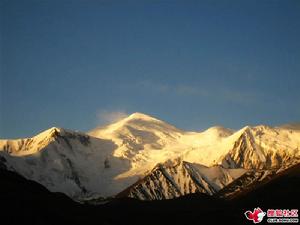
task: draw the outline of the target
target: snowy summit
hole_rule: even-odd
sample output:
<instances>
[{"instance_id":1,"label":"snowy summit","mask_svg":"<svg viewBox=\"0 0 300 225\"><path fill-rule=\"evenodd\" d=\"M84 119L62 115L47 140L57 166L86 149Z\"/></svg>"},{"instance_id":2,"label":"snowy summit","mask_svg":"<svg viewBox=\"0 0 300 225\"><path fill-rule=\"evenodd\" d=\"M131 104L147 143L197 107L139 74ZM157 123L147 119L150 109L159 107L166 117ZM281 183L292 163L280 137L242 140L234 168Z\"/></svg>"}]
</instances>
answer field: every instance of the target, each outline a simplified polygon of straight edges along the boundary
<instances>
[{"instance_id":1,"label":"snowy summit","mask_svg":"<svg viewBox=\"0 0 300 225\"><path fill-rule=\"evenodd\" d=\"M0 140L0 167L15 171L25 177L36 181L42 184L52 191L63 192L75 199L81 199L93 197L105 197L114 196L132 185L129 194L144 199L170 198L198 191L210 194L215 193L250 170L269 170L287 168L299 161L300 130L288 126L278 127L258 126L252 127L248 126L236 131L217 126L208 129L202 132L183 131L165 122L142 113L134 113L128 117L106 126L97 128L87 133L76 132L60 128L52 128L30 138L11 140ZM157 185L160 185L163 191L157 196L151 194ZM148 180L149 186L142 182ZM142 192L140 188L144 188Z\"/></svg>"}]
</instances>

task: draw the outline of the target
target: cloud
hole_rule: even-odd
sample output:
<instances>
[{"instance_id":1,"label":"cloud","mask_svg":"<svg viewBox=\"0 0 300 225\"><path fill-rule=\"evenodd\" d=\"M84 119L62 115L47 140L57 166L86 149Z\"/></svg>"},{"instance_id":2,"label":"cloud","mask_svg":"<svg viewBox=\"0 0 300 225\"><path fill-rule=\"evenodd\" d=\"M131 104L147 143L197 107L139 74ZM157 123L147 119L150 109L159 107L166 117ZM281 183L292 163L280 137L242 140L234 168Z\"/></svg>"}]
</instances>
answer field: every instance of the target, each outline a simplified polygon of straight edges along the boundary
<instances>
[{"instance_id":1,"label":"cloud","mask_svg":"<svg viewBox=\"0 0 300 225\"><path fill-rule=\"evenodd\" d=\"M234 102L232 103L248 104L257 103L257 100L260 99L259 94L258 92L254 92L238 90L228 89L220 89L218 93L221 99L226 100L224 101Z\"/></svg>"},{"instance_id":2,"label":"cloud","mask_svg":"<svg viewBox=\"0 0 300 225\"><path fill-rule=\"evenodd\" d=\"M217 85L214 87L207 87L199 85L175 84L163 84L151 82L147 81L148 82L140 83L144 90L151 90L160 94L174 94L178 96L195 97L217 101L230 102L240 104L251 104L256 102L259 98L259 93L244 90L236 89L231 88Z\"/></svg>"},{"instance_id":3,"label":"cloud","mask_svg":"<svg viewBox=\"0 0 300 225\"><path fill-rule=\"evenodd\" d=\"M174 90L176 94L181 95L185 95L189 96L193 95L205 97L207 97L211 94L207 90L201 87L192 86L186 85L179 85L175 87L174 86Z\"/></svg>"},{"instance_id":4,"label":"cloud","mask_svg":"<svg viewBox=\"0 0 300 225\"><path fill-rule=\"evenodd\" d=\"M171 91L172 87L173 86L169 86L171 85L155 82L148 80L142 80L144 81L139 81L133 84L134 86L143 89L141 90L146 90L159 93L163 93Z\"/></svg>"},{"instance_id":5,"label":"cloud","mask_svg":"<svg viewBox=\"0 0 300 225\"><path fill-rule=\"evenodd\" d=\"M144 80L128 84L124 84L119 88L134 90L138 92L145 93L155 93L159 95L184 96L182 97L195 97L204 99L208 99L212 101L221 102L241 104L242 105L255 104L260 101L263 97L261 93L256 92L247 90L243 90L239 88L232 88L224 86L217 84L214 86L211 85L209 86L193 84L180 84L162 83L149 80Z\"/></svg>"},{"instance_id":6,"label":"cloud","mask_svg":"<svg viewBox=\"0 0 300 225\"><path fill-rule=\"evenodd\" d=\"M175 90L178 95L190 96L194 96L213 100L217 100L225 102L230 102L240 104L249 104L254 103L257 101L258 97L259 94L255 92L251 92L243 90L233 89L227 88L229 87L214 87L206 88L208 87L196 86L180 85L176 87L175 86Z\"/></svg>"},{"instance_id":7,"label":"cloud","mask_svg":"<svg viewBox=\"0 0 300 225\"><path fill-rule=\"evenodd\" d=\"M121 111L114 111L100 110L97 114L98 124L102 125L112 123L118 121L127 117L128 115L125 111L119 110Z\"/></svg>"}]
</instances>

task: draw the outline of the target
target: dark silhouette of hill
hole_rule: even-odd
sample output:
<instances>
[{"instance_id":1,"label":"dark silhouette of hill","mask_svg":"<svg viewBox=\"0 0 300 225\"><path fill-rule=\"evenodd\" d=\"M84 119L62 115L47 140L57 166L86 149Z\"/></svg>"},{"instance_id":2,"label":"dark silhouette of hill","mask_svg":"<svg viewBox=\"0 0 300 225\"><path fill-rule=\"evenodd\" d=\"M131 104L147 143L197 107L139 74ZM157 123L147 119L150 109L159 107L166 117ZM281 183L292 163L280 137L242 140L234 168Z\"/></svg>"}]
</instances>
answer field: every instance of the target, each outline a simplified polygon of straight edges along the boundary
<instances>
[{"instance_id":1,"label":"dark silhouette of hill","mask_svg":"<svg viewBox=\"0 0 300 225\"><path fill-rule=\"evenodd\" d=\"M202 194L193 194L171 200L151 201L141 201L133 199L125 198L114 199L108 203L101 205L93 206L95 205L82 204L75 202L65 195L60 193L53 193L49 191L41 185L33 181L28 180L17 174L0 168L0 192L1 216L0 220L1 224L17 225L22 224L42 225L71 224L84 224L125 225L123 224L137 225L196 224L253 224L245 219L244 212L259 207L266 211L269 208L282 208L286 209L299 208L300 184L300 166L298 165L277 176L269 182L259 185L239 194L230 200L226 200Z\"/></svg>"}]
</instances>

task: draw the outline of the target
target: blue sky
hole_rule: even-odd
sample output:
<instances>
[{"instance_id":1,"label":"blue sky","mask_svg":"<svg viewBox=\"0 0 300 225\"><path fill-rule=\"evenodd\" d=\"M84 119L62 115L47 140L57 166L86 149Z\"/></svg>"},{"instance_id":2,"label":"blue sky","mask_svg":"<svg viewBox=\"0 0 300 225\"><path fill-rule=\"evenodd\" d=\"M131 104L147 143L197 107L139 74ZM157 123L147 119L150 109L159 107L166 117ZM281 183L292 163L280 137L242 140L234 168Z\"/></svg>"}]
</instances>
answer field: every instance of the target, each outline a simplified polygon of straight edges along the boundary
<instances>
[{"instance_id":1,"label":"blue sky","mask_svg":"<svg viewBox=\"0 0 300 225\"><path fill-rule=\"evenodd\" d=\"M155 1L72 0L29 0L25 1L9 0L0 0L1 35L0 76L0 138L12 138L30 136L44 129L54 126L86 131L116 116L138 111L158 117L184 129L193 130L201 130L214 125L221 125L232 128L239 128L245 125L265 124L274 125L290 122L300 121L300 1L290 0L190 1Z\"/></svg>"}]
</instances>

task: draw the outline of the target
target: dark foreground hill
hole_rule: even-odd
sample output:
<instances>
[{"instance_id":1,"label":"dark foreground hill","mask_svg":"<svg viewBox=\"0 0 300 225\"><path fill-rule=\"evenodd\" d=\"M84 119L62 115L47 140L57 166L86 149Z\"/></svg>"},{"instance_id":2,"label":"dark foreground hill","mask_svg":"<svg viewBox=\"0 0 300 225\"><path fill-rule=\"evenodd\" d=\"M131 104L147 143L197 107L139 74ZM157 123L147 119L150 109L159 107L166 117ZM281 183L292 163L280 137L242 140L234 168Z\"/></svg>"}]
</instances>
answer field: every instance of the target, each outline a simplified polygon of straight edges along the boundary
<instances>
[{"instance_id":1,"label":"dark foreground hill","mask_svg":"<svg viewBox=\"0 0 300 225\"><path fill-rule=\"evenodd\" d=\"M24 224L40 225L69 224L87 224L122 225L126 224L135 225L198 224L253 224L245 219L244 212L259 207L266 211L269 208L285 208L283 209L299 208L300 184L300 167L298 165L285 173L269 182L252 188L230 200L226 200L201 194L194 194L171 200L153 201L141 201L127 198L115 199L106 204L97 206L82 204L75 202L65 195L60 193L54 193L50 192L40 184L26 179L16 173L0 169L0 203L1 207L0 220L1 224L15 225Z\"/></svg>"}]
</instances>

